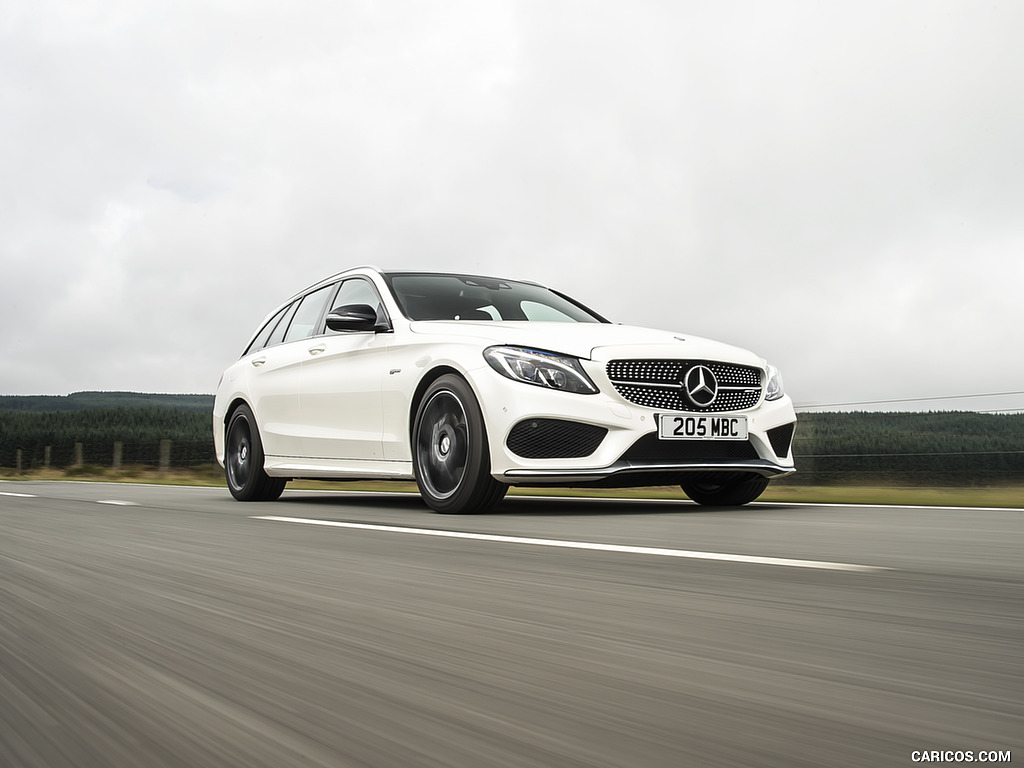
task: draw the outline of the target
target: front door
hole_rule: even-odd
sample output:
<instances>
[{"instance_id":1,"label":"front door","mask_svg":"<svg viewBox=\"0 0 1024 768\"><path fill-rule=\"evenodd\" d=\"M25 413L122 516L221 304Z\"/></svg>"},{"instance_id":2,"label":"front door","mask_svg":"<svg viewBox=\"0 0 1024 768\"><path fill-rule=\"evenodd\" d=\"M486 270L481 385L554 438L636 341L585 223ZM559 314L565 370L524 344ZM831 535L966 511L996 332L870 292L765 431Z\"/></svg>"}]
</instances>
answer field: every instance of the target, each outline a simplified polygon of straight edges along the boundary
<instances>
[{"instance_id":1,"label":"front door","mask_svg":"<svg viewBox=\"0 0 1024 768\"><path fill-rule=\"evenodd\" d=\"M387 347L391 335L369 331L334 332L327 329L322 321L319 335L307 340L307 354L302 367L302 387L300 395L304 456L315 459L363 460L382 460L382 379L387 376ZM352 278L343 282L332 305L336 307L359 304L374 307L383 320L383 310L379 296L371 283L363 278Z\"/></svg>"}]
</instances>

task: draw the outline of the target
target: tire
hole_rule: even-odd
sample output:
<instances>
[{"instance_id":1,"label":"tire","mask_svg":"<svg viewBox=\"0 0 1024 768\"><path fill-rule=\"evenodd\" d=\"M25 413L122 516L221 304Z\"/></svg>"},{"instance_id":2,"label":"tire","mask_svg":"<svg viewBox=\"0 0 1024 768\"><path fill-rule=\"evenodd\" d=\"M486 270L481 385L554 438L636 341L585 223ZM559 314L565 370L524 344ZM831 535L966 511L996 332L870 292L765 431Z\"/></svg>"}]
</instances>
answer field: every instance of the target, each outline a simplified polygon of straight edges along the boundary
<instances>
[{"instance_id":1,"label":"tire","mask_svg":"<svg viewBox=\"0 0 1024 768\"><path fill-rule=\"evenodd\" d=\"M422 497L427 505L436 512L454 514L481 512L491 507L504 497L508 487L491 477L488 441L480 407L468 383L459 376L447 374L434 381L424 394L415 415L412 439L412 451L415 477Z\"/></svg>"},{"instance_id":2,"label":"tire","mask_svg":"<svg viewBox=\"0 0 1024 768\"><path fill-rule=\"evenodd\" d=\"M681 488L688 497L699 504L707 506L740 506L752 502L762 494L769 484L769 479L758 476L753 476L748 479L726 483L692 482L682 484Z\"/></svg>"},{"instance_id":3,"label":"tire","mask_svg":"<svg viewBox=\"0 0 1024 768\"><path fill-rule=\"evenodd\" d=\"M255 418L250 408L241 404L232 414L226 430L225 445L225 473L228 487L233 497L240 501L271 501L280 497L287 480L268 476L264 469L264 451Z\"/></svg>"}]
</instances>

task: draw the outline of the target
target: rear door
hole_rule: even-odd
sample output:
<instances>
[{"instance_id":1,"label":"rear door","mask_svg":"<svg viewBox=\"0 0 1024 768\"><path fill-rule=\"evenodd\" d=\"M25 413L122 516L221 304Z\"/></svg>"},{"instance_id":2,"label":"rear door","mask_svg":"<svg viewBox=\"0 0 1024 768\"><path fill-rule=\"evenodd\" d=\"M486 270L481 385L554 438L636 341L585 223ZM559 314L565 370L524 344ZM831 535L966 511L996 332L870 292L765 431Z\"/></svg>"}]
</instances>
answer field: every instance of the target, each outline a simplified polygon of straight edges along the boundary
<instances>
[{"instance_id":1,"label":"rear door","mask_svg":"<svg viewBox=\"0 0 1024 768\"><path fill-rule=\"evenodd\" d=\"M261 432L265 455L278 457L293 457L301 455L302 428L300 414L301 366L308 356L308 341L318 325L334 286L330 285L316 290L295 301L285 312L263 348L249 355L248 387L252 405Z\"/></svg>"}]
</instances>

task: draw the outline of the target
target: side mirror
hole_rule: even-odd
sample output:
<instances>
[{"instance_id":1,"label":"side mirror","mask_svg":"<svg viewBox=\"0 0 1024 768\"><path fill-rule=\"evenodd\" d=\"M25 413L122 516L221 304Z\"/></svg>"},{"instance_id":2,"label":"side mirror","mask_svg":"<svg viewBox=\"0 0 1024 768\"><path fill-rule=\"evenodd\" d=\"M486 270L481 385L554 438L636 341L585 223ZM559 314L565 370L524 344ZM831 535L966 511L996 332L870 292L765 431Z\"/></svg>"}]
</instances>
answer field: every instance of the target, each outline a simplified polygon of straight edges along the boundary
<instances>
[{"instance_id":1,"label":"side mirror","mask_svg":"<svg viewBox=\"0 0 1024 768\"><path fill-rule=\"evenodd\" d=\"M326 324L329 329L335 331L373 331L378 330L377 323L377 312L373 307L363 304L356 304L337 307L326 316Z\"/></svg>"}]
</instances>

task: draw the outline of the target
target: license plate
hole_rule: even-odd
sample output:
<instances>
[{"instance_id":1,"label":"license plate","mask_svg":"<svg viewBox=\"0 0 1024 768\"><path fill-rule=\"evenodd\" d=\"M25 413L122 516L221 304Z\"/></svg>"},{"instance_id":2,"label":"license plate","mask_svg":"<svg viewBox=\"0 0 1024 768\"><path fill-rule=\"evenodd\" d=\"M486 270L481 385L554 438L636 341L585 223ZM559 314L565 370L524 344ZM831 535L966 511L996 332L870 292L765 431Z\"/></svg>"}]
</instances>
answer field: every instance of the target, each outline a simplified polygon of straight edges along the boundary
<instances>
[{"instance_id":1,"label":"license plate","mask_svg":"<svg viewBox=\"0 0 1024 768\"><path fill-rule=\"evenodd\" d=\"M747 422L746 417L711 415L687 415L661 414L659 420L659 439L666 440L746 440L748 436Z\"/></svg>"}]
</instances>

